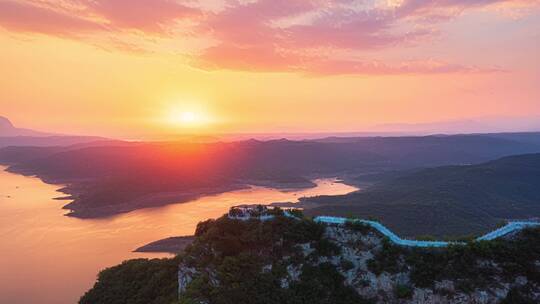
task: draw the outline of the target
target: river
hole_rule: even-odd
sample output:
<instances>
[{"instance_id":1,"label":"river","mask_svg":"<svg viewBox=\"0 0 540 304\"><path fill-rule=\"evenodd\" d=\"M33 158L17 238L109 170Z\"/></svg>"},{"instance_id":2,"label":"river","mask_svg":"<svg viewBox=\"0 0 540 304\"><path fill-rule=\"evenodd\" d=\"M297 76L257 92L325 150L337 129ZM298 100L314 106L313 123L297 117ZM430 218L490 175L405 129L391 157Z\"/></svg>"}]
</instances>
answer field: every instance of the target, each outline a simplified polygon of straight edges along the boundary
<instances>
[{"instance_id":1,"label":"river","mask_svg":"<svg viewBox=\"0 0 540 304\"><path fill-rule=\"evenodd\" d=\"M63 216L67 211L60 208L68 202L52 199L61 195L56 190L59 186L42 183L38 178L21 176L4 171L5 167L0 168L0 303L19 304L76 304L80 296L93 285L99 270L117 264L126 259L141 258L166 257L166 254L133 253L132 250L149 242L172 236L192 235L198 222L210 218L216 218L227 212L229 207L242 203L264 203L294 201L303 196L346 194L358 189L336 182L332 179L323 179L315 180L317 187L295 191L281 191L269 188L259 187L203 197L189 202L139 210L105 219L80 219Z\"/></svg>"}]
</instances>

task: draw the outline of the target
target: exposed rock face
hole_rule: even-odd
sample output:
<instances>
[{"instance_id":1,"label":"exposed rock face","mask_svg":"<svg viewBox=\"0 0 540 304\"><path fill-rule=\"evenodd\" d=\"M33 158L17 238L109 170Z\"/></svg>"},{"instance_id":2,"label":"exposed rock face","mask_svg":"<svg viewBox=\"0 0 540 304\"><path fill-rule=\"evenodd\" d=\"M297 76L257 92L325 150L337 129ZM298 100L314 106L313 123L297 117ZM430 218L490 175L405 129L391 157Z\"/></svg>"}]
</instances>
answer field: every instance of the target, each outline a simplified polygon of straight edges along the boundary
<instances>
[{"instance_id":1,"label":"exposed rock face","mask_svg":"<svg viewBox=\"0 0 540 304\"><path fill-rule=\"evenodd\" d=\"M179 294L180 294L186 291L186 286L187 288L188 284L192 282L194 278L198 273L198 272L195 268L189 267L185 267L181 266L179 267L178 276L178 288Z\"/></svg>"},{"instance_id":2,"label":"exposed rock face","mask_svg":"<svg viewBox=\"0 0 540 304\"><path fill-rule=\"evenodd\" d=\"M501 279L493 282L487 288L475 290L470 293L458 292L452 281L446 280L439 282L435 282L433 288L422 288L412 287L412 296L408 299L401 299L397 297L395 291L398 286L413 286L410 279L410 272L391 274L384 272L378 275L370 271L366 263L381 247L382 239L372 231L366 234L357 233L350 230L338 227L326 227L326 237L342 247L341 257L351 261L354 266L349 270L339 270L345 276L347 284L355 288L359 294L367 298L374 299L376 303L424 304L457 304L474 303L481 304L498 303L506 297L511 288L525 286L528 282L527 277L519 276L510 282L506 282ZM495 268L498 266L490 261L482 261L478 263L487 263L489 267ZM336 259L329 259L334 265L339 266ZM536 299L540 302L540 296Z\"/></svg>"},{"instance_id":3,"label":"exposed rock face","mask_svg":"<svg viewBox=\"0 0 540 304\"><path fill-rule=\"evenodd\" d=\"M518 272L513 276L514 271L506 272L496 261L475 256L472 261L472 265L478 265L478 269L493 273L480 283L463 286L463 282L468 282L472 278L475 283L475 273L462 274L458 272L453 274L453 279L443 279L418 286L418 277L414 277L414 268L404 252L408 252L422 255L431 253L425 251L413 252L400 250L395 259L398 267L383 267L381 271L374 270L373 261L388 249L388 244L382 236L372 229L355 228L339 226L325 226L323 238L340 248L339 254L322 255L318 253L317 242L298 243L294 246L303 258L296 262L288 256L282 257L281 262L284 267L283 275L279 278L280 286L285 289L290 288L302 280L304 266L317 266L330 263L343 276L345 285L351 287L362 297L376 303L421 304L465 304L469 303L484 304L499 303L508 297L512 290L525 290L528 298L540 303L540 285ZM198 270L181 266L179 272L179 293L184 292L186 287L198 273L208 273L211 269ZM267 263L260 268L261 273L270 273L273 269L273 262ZM532 267L540 267L540 261L533 259ZM439 277L446 278L446 271ZM211 284L215 286L220 283L215 281Z\"/></svg>"}]
</instances>

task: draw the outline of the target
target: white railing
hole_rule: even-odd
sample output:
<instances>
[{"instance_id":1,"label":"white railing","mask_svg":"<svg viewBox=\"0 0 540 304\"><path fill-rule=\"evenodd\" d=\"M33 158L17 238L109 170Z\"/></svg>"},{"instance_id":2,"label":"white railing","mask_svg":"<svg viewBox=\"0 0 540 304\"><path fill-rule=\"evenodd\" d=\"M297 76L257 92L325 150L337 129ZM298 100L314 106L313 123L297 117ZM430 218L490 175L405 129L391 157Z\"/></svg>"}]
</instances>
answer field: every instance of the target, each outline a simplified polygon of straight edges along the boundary
<instances>
[{"instance_id":1,"label":"white railing","mask_svg":"<svg viewBox=\"0 0 540 304\"><path fill-rule=\"evenodd\" d=\"M423 241L402 239L386 227L379 222L366 220L356 219L353 220L341 217L320 216L313 219L317 222L342 225L349 221L365 224L375 229L388 238L392 242L397 245L413 247L445 247L456 244L465 244L461 242L431 241ZM491 240L501 237L509 233L531 227L539 227L540 223L536 222L528 222L521 221L517 222L511 222L506 225L505 226L477 238L476 241Z\"/></svg>"},{"instance_id":2,"label":"white railing","mask_svg":"<svg viewBox=\"0 0 540 304\"><path fill-rule=\"evenodd\" d=\"M276 216L272 215L252 215L246 214L248 215L237 216L233 216L229 215L228 217L231 219L246 221L252 219L256 219L262 221L266 221L274 218Z\"/></svg>"},{"instance_id":3,"label":"white railing","mask_svg":"<svg viewBox=\"0 0 540 304\"><path fill-rule=\"evenodd\" d=\"M476 239L479 240L492 240L505 235L514 231L532 227L536 227L540 226L540 223L536 222L515 221L517 222L510 222L506 225L502 227L484 235Z\"/></svg>"},{"instance_id":4,"label":"white railing","mask_svg":"<svg viewBox=\"0 0 540 304\"><path fill-rule=\"evenodd\" d=\"M246 221L251 219L255 219L263 221L267 221L276 217L273 215L266 214L258 215L252 215L246 212L242 215L229 215L227 216L231 219ZM283 210L283 215L290 218L297 218L287 210Z\"/></svg>"},{"instance_id":5,"label":"white railing","mask_svg":"<svg viewBox=\"0 0 540 304\"><path fill-rule=\"evenodd\" d=\"M465 244L464 242L452 241L454 242L440 241L427 241L403 239L379 222L359 219L350 219L341 217L325 216L319 216L314 218L314 222L342 225L348 222L355 222L367 225L375 229L388 238L393 243L401 246L418 247L446 247L450 245L456 245ZM540 227L540 222L522 221L509 222L509 223L502 227L488 233L475 239L475 241L487 241L495 239L516 231L531 227ZM230 219L242 220L244 221L254 219L265 221L273 219L276 216L267 214L257 215L250 215L247 211L243 215L233 216L229 214ZM284 215L288 217L295 218L289 211L284 210Z\"/></svg>"}]
</instances>

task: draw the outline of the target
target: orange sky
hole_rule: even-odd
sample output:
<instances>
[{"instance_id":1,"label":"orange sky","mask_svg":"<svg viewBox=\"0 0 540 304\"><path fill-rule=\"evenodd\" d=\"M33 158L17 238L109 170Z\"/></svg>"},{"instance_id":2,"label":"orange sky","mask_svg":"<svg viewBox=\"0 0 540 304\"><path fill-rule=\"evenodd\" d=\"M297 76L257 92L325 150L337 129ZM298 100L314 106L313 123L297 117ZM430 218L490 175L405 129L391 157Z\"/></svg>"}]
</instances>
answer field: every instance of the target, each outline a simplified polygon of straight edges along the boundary
<instances>
[{"instance_id":1,"label":"orange sky","mask_svg":"<svg viewBox=\"0 0 540 304\"><path fill-rule=\"evenodd\" d=\"M415 0L376 1L270 0L234 1L114 0L106 1L0 0L0 115L8 117L19 126L55 132L103 135L126 138L155 138L160 134L184 133L366 131L385 123L419 123L489 117L540 117L540 1L445 0L441 1Z\"/></svg>"}]
</instances>

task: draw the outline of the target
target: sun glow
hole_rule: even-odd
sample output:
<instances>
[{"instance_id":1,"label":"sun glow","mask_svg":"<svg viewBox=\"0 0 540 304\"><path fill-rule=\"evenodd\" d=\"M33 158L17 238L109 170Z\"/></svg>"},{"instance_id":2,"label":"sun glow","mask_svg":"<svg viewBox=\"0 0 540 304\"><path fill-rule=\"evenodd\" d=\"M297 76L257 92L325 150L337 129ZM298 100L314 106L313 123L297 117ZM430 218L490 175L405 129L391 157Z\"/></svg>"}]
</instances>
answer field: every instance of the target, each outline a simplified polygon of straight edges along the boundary
<instances>
[{"instance_id":1,"label":"sun glow","mask_svg":"<svg viewBox=\"0 0 540 304\"><path fill-rule=\"evenodd\" d=\"M198 116L196 113L192 112L182 112L178 118L177 118L179 122L187 124L192 124L197 122L198 120Z\"/></svg>"},{"instance_id":2,"label":"sun glow","mask_svg":"<svg viewBox=\"0 0 540 304\"><path fill-rule=\"evenodd\" d=\"M168 119L171 124L189 126L198 125L202 123L202 120L200 114L192 111L175 111L171 112Z\"/></svg>"},{"instance_id":3,"label":"sun glow","mask_svg":"<svg viewBox=\"0 0 540 304\"><path fill-rule=\"evenodd\" d=\"M209 124L209 119L205 112L199 109L188 108L182 107L173 108L168 111L166 115L166 120L168 124L174 127L191 128L198 128L207 127Z\"/></svg>"}]
</instances>

